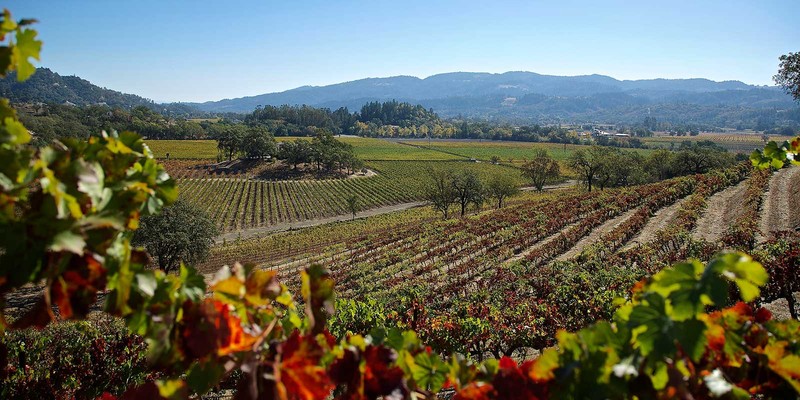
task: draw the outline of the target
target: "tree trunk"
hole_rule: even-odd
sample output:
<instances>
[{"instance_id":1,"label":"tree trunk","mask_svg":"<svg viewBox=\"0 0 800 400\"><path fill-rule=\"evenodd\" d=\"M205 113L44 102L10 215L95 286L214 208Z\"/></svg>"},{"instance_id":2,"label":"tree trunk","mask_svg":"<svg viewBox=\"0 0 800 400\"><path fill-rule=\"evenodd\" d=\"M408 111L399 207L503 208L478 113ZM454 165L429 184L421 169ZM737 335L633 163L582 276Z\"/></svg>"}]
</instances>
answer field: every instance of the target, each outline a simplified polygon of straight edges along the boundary
<instances>
[{"instance_id":1,"label":"tree trunk","mask_svg":"<svg viewBox=\"0 0 800 400\"><path fill-rule=\"evenodd\" d=\"M792 292L785 296L785 297L787 301L790 314L793 319L797 320L798 316L796 308L796 301Z\"/></svg>"}]
</instances>

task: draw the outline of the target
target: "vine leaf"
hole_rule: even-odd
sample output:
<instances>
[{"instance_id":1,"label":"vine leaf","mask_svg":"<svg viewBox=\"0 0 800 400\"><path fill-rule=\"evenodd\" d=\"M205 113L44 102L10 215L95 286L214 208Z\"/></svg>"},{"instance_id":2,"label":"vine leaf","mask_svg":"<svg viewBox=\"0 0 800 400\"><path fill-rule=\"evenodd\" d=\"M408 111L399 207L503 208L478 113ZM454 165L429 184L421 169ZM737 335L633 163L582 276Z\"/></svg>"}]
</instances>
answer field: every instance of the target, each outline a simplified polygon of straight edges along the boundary
<instances>
[{"instance_id":1,"label":"vine leaf","mask_svg":"<svg viewBox=\"0 0 800 400\"><path fill-rule=\"evenodd\" d=\"M40 61L40 53L42 45L41 41L36 39L37 31L30 29L23 29L16 34L16 43L12 50L13 58L17 72L17 77L18 81L23 81L27 79L35 72L36 68L29 60L29 57Z\"/></svg>"},{"instance_id":2,"label":"vine leaf","mask_svg":"<svg viewBox=\"0 0 800 400\"><path fill-rule=\"evenodd\" d=\"M275 388L279 399L299 399L303 400L326 399L329 395L334 386L326 372L325 368L320 365L320 360L323 354L323 349L313 336L303 336L296 329L281 347L280 354L280 361L276 363L275 372Z\"/></svg>"}]
</instances>

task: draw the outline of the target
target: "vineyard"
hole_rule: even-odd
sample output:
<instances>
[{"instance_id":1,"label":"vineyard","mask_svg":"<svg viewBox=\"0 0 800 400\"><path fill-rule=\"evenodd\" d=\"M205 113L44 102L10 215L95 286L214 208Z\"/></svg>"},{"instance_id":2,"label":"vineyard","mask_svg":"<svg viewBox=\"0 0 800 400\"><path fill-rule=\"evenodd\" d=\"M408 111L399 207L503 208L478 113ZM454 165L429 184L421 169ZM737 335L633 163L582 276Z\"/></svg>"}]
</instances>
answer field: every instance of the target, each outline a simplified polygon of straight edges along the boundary
<instances>
[{"instance_id":1,"label":"vineyard","mask_svg":"<svg viewBox=\"0 0 800 400\"><path fill-rule=\"evenodd\" d=\"M291 285L298 286L297 272L317 262L329 267L343 297L377 304L376 308L422 333L428 342L436 344L444 351L458 351L478 357L510 355L552 345L557 329L578 329L596 320L609 317L614 310L613 298L628 296L630 288L643 277L652 274L675 261L689 257L706 258L724 248L751 250L756 246L755 233L749 236L742 232L760 223L764 206L773 197L763 195L773 181L780 179L800 184L800 175L790 170L753 172L748 166L742 165L725 171L674 179L642 186L585 193L573 190L537 195L516 201L503 209L486 211L463 219L441 221L432 216L392 220L356 234L345 234L350 228L327 227L302 240L292 240L291 253L266 254L287 244L288 236L259 251L269 238L232 244L215 252L214 264L234 259L258 263L279 273ZM717 226L713 237L706 234L709 224ZM469 325L480 319L481 326Z\"/></svg>"},{"instance_id":2,"label":"vineyard","mask_svg":"<svg viewBox=\"0 0 800 400\"><path fill-rule=\"evenodd\" d=\"M348 197L355 196L362 210L376 207L420 200L428 171L445 168L449 170L473 170L483 179L502 174L509 176L521 186L525 183L519 170L507 167L483 163L432 161L372 161L367 163L368 168L376 172L374 176L337 179L307 180L268 180L225 178L221 179L179 179L178 184L181 198L200 207L212 218L222 231L230 231L281 224L288 224L349 213L346 202Z\"/></svg>"},{"instance_id":3,"label":"vineyard","mask_svg":"<svg viewBox=\"0 0 800 400\"><path fill-rule=\"evenodd\" d=\"M676 148L683 142L711 141L731 152L748 154L754 150L763 148L765 143L761 135L754 132L746 133L702 133L696 136L658 136L642 138L642 141L651 148ZM780 136L772 136L769 140L783 141L791 138L790 137Z\"/></svg>"}]
</instances>

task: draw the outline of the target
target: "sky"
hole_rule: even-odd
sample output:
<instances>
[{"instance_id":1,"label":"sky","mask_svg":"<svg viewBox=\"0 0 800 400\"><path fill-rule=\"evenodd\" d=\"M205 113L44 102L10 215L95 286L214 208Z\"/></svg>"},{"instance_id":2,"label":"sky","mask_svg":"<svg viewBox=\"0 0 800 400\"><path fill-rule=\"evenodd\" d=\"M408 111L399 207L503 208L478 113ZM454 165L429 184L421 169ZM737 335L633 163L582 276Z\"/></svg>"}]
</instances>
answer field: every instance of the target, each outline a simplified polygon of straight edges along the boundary
<instances>
[{"instance_id":1,"label":"sky","mask_svg":"<svg viewBox=\"0 0 800 400\"><path fill-rule=\"evenodd\" d=\"M35 27L44 43L40 65L63 75L76 75L103 87L146 97L160 102L217 100L281 91L305 85L326 85L364 78L406 75L421 77L456 71L483 72L529 71L552 75L604 74L619 79L677 78L706 78L714 80L739 80L750 84L771 85L781 54L800 51L800 0L707 0L503 1L407 0L335 1L219 1L13 0L4 2L15 18L37 18L40 22Z\"/></svg>"}]
</instances>

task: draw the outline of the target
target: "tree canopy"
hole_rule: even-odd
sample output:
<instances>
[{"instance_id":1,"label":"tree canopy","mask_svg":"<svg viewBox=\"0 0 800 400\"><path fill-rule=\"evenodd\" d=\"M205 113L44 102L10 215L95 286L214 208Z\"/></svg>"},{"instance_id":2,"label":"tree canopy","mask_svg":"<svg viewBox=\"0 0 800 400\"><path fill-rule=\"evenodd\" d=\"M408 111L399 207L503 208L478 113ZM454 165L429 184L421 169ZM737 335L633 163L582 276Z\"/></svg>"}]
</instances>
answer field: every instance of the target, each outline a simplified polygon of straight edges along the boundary
<instances>
[{"instance_id":1,"label":"tree canopy","mask_svg":"<svg viewBox=\"0 0 800 400\"><path fill-rule=\"evenodd\" d=\"M158 267L167 272L178 271L181 263L194 265L205 260L208 255L215 236L219 233L217 228L213 222L202 210L183 201L179 201L163 209L159 214L142 217L139 228L135 231L131 244L145 248L149 254L153 256Z\"/></svg>"},{"instance_id":2,"label":"tree canopy","mask_svg":"<svg viewBox=\"0 0 800 400\"><path fill-rule=\"evenodd\" d=\"M796 100L800 100L800 52L791 52L787 54L779 57L780 63L778 73L773 78L776 83L781 86Z\"/></svg>"}]
</instances>

